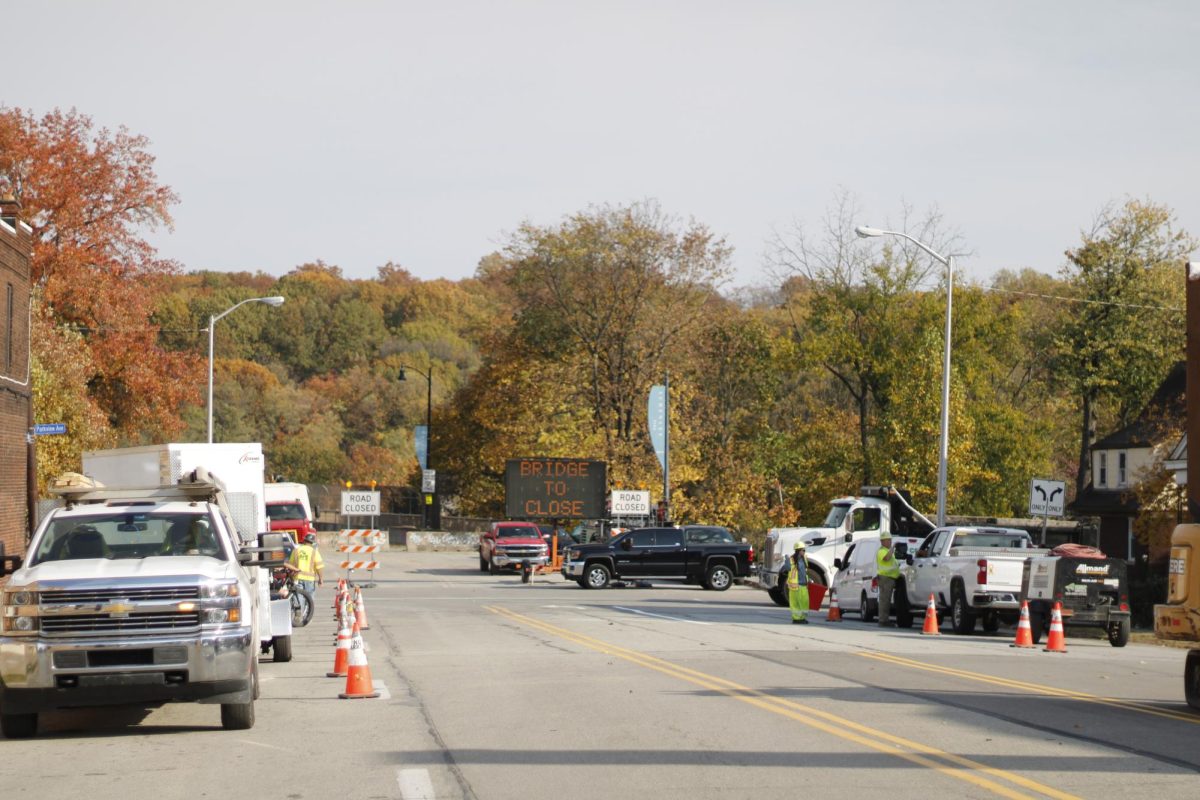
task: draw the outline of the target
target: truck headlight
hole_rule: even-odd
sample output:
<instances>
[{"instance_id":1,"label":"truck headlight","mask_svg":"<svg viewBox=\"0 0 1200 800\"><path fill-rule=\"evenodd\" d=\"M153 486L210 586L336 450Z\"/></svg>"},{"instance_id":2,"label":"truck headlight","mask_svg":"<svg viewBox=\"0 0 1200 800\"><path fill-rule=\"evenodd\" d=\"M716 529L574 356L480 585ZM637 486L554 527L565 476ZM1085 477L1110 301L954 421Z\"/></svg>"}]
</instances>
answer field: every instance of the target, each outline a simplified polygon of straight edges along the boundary
<instances>
[{"instance_id":1,"label":"truck headlight","mask_svg":"<svg viewBox=\"0 0 1200 800\"><path fill-rule=\"evenodd\" d=\"M5 604L15 606L24 606L37 605L39 601L37 592L22 590L19 590L6 593Z\"/></svg>"},{"instance_id":2,"label":"truck headlight","mask_svg":"<svg viewBox=\"0 0 1200 800\"><path fill-rule=\"evenodd\" d=\"M235 598L240 595L240 590L237 582L223 582L207 584L203 587L202 596L206 598L227 598L231 597Z\"/></svg>"}]
</instances>

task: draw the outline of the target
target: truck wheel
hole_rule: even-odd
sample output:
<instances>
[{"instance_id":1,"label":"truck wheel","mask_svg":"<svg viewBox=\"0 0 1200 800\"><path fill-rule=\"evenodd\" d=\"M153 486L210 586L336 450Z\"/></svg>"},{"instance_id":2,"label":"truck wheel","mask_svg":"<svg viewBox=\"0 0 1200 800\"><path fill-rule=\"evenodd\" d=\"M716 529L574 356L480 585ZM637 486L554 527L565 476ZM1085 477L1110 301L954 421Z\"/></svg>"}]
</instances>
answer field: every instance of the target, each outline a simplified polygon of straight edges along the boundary
<instances>
[{"instance_id":1,"label":"truck wheel","mask_svg":"<svg viewBox=\"0 0 1200 800\"><path fill-rule=\"evenodd\" d=\"M733 584L733 575L728 566L719 564L711 567L708 571L705 580L704 585L708 588L715 591L725 591Z\"/></svg>"},{"instance_id":2,"label":"truck wheel","mask_svg":"<svg viewBox=\"0 0 1200 800\"><path fill-rule=\"evenodd\" d=\"M260 685L258 671L258 660L254 659L252 670L253 692L252 696L255 701L260 698Z\"/></svg>"},{"instance_id":3,"label":"truck wheel","mask_svg":"<svg viewBox=\"0 0 1200 800\"><path fill-rule=\"evenodd\" d=\"M489 568L488 561L480 553L479 560L479 570L482 572L488 572Z\"/></svg>"},{"instance_id":4,"label":"truck wheel","mask_svg":"<svg viewBox=\"0 0 1200 800\"><path fill-rule=\"evenodd\" d=\"M1031 629L1031 640L1034 645L1039 644L1045 630L1045 614L1039 609L1030 608L1029 618Z\"/></svg>"},{"instance_id":5,"label":"truck wheel","mask_svg":"<svg viewBox=\"0 0 1200 800\"><path fill-rule=\"evenodd\" d=\"M1128 643L1130 636L1130 620L1126 618L1110 624L1107 632L1110 643L1113 647L1123 647Z\"/></svg>"},{"instance_id":6,"label":"truck wheel","mask_svg":"<svg viewBox=\"0 0 1200 800\"><path fill-rule=\"evenodd\" d=\"M786 593L781 587L777 586L768 590L768 594L771 600L777 605L783 607L787 607L789 603Z\"/></svg>"},{"instance_id":7,"label":"truck wheel","mask_svg":"<svg viewBox=\"0 0 1200 800\"><path fill-rule=\"evenodd\" d=\"M1185 697L1188 704L1191 708L1200 710L1200 649L1192 649L1187 654L1184 671L1185 691ZM4 730L7 736L7 729Z\"/></svg>"},{"instance_id":8,"label":"truck wheel","mask_svg":"<svg viewBox=\"0 0 1200 800\"><path fill-rule=\"evenodd\" d=\"M605 565L597 562L586 566L584 577L586 588L591 589L602 589L606 587L610 581L611 573Z\"/></svg>"},{"instance_id":9,"label":"truck wheel","mask_svg":"<svg viewBox=\"0 0 1200 800\"><path fill-rule=\"evenodd\" d=\"M862 591L860 599L860 617L863 622L870 622L874 620L877 615L871 605L871 603L868 599L865 591Z\"/></svg>"},{"instance_id":10,"label":"truck wheel","mask_svg":"<svg viewBox=\"0 0 1200 800\"><path fill-rule=\"evenodd\" d=\"M964 592L961 587L955 585L952 589L951 617L953 629L956 634L963 635L973 633L976 622L975 615L971 613L967 605Z\"/></svg>"},{"instance_id":11,"label":"truck wheel","mask_svg":"<svg viewBox=\"0 0 1200 800\"><path fill-rule=\"evenodd\" d=\"M253 700L243 704L235 703L221 704L221 720L222 728L226 730L247 730L253 727L255 720L254 704Z\"/></svg>"},{"instance_id":12,"label":"truck wheel","mask_svg":"<svg viewBox=\"0 0 1200 800\"><path fill-rule=\"evenodd\" d=\"M908 601L906 585L902 582L897 582L894 591L894 597L893 606L895 610L896 623L899 628L908 629L913 628L914 618L913 613Z\"/></svg>"},{"instance_id":13,"label":"truck wheel","mask_svg":"<svg viewBox=\"0 0 1200 800\"><path fill-rule=\"evenodd\" d=\"M6 738L10 739L31 738L35 736L38 728L38 713L0 713L0 729Z\"/></svg>"},{"instance_id":14,"label":"truck wheel","mask_svg":"<svg viewBox=\"0 0 1200 800\"><path fill-rule=\"evenodd\" d=\"M1001 621L998 614L993 613L985 614L982 620L982 627L985 632L994 633L999 630Z\"/></svg>"},{"instance_id":15,"label":"truck wheel","mask_svg":"<svg viewBox=\"0 0 1200 800\"><path fill-rule=\"evenodd\" d=\"M273 661L277 663L290 662L292 659L292 636L285 636L275 637L272 639Z\"/></svg>"}]
</instances>

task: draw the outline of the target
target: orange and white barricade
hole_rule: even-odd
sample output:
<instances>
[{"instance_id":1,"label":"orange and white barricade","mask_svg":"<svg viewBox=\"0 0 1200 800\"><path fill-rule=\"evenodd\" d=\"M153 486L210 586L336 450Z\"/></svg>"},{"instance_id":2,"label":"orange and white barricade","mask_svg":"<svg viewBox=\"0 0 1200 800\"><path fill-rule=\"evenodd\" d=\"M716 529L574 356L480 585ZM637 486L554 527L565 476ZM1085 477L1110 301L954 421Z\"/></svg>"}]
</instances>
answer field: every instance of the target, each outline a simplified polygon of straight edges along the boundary
<instances>
[{"instance_id":1,"label":"orange and white barricade","mask_svg":"<svg viewBox=\"0 0 1200 800\"><path fill-rule=\"evenodd\" d=\"M340 568L346 570L346 577L348 581L355 570L368 570L368 583L362 584L368 588L373 586L373 572L380 565L374 556L387 548L387 532L373 529L346 529L339 531L337 549L344 557L352 557L340 562Z\"/></svg>"}]
</instances>

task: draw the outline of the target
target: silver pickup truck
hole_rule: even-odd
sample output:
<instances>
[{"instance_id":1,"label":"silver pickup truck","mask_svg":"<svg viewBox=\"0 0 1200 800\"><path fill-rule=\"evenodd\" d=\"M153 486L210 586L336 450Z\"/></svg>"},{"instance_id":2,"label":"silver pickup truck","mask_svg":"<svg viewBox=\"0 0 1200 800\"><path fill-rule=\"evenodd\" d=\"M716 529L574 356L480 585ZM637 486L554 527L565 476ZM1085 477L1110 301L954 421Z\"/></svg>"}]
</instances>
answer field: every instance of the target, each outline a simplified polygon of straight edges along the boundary
<instances>
[{"instance_id":1,"label":"silver pickup truck","mask_svg":"<svg viewBox=\"0 0 1200 800\"><path fill-rule=\"evenodd\" d=\"M48 513L32 538L24 564L13 558L16 567L2 593L0 644L0 728L9 739L36 735L39 712L70 707L192 701L221 704L221 724L227 729L248 729L254 724L261 617L260 567L271 562L256 559L255 548L241 548L218 482L202 474L174 486L140 490L119 490L80 486L58 489L66 504Z\"/></svg>"}]
</instances>

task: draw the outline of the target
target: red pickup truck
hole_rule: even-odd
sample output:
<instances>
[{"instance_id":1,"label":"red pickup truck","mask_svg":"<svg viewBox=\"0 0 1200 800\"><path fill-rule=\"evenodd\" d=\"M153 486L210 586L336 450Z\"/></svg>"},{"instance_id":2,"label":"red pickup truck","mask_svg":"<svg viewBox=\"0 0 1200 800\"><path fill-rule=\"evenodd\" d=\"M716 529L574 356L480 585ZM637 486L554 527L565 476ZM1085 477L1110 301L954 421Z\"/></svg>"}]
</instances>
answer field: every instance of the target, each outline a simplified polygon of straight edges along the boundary
<instances>
[{"instance_id":1,"label":"red pickup truck","mask_svg":"<svg viewBox=\"0 0 1200 800\"><path fill-rule=\"evenodd\" d=\"M504 568L519 568L523 562L528 561L532 566L548 564L548 548L537 525L531 522L502 521L492 523L488 530L481 535L479 549L479 569L494 575Z\"/></svg>"}]
</instances>

